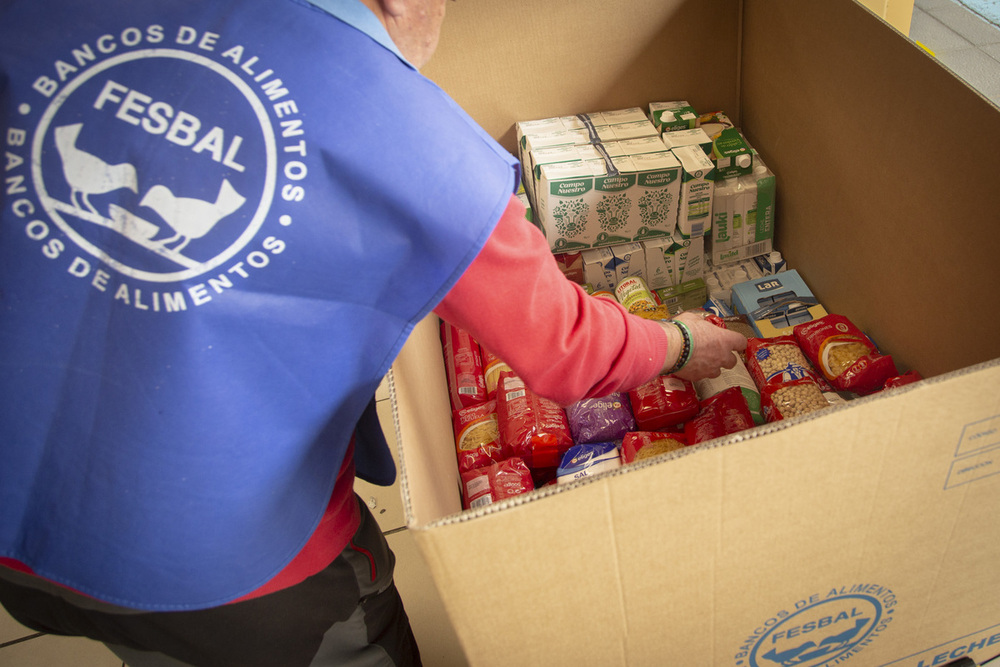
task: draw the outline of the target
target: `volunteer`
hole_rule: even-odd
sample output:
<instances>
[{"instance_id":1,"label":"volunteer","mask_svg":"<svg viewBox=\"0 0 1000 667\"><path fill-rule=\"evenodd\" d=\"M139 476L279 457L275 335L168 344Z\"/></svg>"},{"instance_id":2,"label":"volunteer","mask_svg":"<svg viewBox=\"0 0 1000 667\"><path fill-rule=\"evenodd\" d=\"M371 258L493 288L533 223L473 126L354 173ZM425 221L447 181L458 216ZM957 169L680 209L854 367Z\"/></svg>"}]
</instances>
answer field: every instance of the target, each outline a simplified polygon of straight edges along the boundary
<instances>
[{"instance_id":1,"label":"volunteer","mask_svg":"<svg viewBox=\"0 0 1000 667\"><path fill-rule=\"evenodd\" d=\"M393 557L373 517L353 493L354 476L389 485L396 474L374 412L373 394L414 324L432 311L469 331L513 367L535 391L562 403L630 388L668 370L690 379L720 373L746 341L689 313L675 318L686 326L642 320L566 281L513 193L518 177L516 162L419 71L436 47L445 0L222 0L218 2L110 0L101 4L46 0L0 1L0 94L5 156L0 255L0 600L14 618L37 631L85 636L104 642L130 665L254 666L419 664L419 653L392 578Z\"/></svg>"}]
</instances>

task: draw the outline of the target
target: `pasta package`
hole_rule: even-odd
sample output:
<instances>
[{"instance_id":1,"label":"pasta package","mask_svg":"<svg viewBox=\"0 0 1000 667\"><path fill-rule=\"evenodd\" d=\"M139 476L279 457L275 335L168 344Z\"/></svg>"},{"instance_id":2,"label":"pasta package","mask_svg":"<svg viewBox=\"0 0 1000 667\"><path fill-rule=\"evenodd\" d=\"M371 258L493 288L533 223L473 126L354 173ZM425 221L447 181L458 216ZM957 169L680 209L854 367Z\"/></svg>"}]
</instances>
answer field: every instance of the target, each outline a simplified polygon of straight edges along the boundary
<instances>
[{"instance_id":1,"label":"pasta package","mask_svg":"<svg viewBox=\"0 0 1000 667\"><path fill-rule=\"evenodd\" d=\"M641 431L658 431L681 423L695 416L699 409L699 401L693 384L686 380L673 376L662 375L632 390L628 394L637 426Z\"/></svg>"},{"instance_id":2,"label":"pasta package","mask_svg":"<svg viewBox=\"0 0 1000 667\"><path fill-rule=\"evenodd\" d=\"M508 372L513 372L509 365L485 347L482 350L486 392L487 399L495 399L497 387L501 373Z\"/></svg>"},{"instance_id":3,"label":"pasta package","mask_svg":"<svg viewBox=\"0 0 1000 667\"><path fill-rule=\"evenodd\" d=\"M629 433L623 438L620 452L622 463L625 464L650 458L676 450L681 449L687 445L685 433L646 431L637 431Z\"/></svg>"},{"instance_id":4,"label":"pasta package","mask_svg":"<svg viewBox=\"0 0 1000 667\"><path fill-rule=\"evenodd\" d=\"M488 465L502 460L507 457L500 440L497 417L496 400L490 400L485 403L453 411L453 422L459 471L463 472Z\"/></svg>"},{"instance_id":5,"label":"pasta package","mask_svg":"<svg viewBox=\"0 0 1000 667\"><path fill-rule=\"evenodd\" d=\"M558 466L565 452L574 444L565 410L556 403L532 392L521 379L512 373L503 372L500 376L497 393L497 415L501 442L513 456L522 458L531 470L537 487L555 479Z\"/></svg>"},{"instance_id":6,"label":"pasta package","mask_svg":"<svg viewBox=\"0 0 1000 667\"><path fill-rule=\"evenodd\" d=\"M452 409L456 410L485 402L487 396L482 354L479 344L468 332L450 323L442 321L440 331L446 369L446 375Z\"/></svg>"},{"instance_id":7,"label":"pasta package","mask_svg":"<svg viewBox=\"0 0 1000 667\"><path fill-rule=\"evenodd\" d=\"M830 314L808 323L796 326L793 331L794 335L805 354L837 390L854 392L861 395L873 393L882 389L888 379L900 375L891 356L881 354L871 340L847 318L841 315Z\"/></svg>"}]
</instances>

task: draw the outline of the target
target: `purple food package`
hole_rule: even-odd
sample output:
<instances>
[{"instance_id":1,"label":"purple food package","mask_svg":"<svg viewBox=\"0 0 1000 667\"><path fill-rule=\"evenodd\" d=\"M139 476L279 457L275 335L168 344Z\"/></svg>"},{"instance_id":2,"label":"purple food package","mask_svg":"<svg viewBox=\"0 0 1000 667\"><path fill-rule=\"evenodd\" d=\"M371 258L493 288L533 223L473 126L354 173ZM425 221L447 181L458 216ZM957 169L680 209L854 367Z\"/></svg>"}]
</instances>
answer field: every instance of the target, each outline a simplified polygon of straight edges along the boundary
<instances>
[{"instance_id":1,"label":"purple food package","mask_svg":"<svg viewBox=\"0 0 1000 667\"><path fill-rule=\"evenodd\" d=\"M612 441L620 441L626 433L637 429L627 393L616 393L600 398L583 399L565 408L572 436L575 443L582 444Z\"/></svg>"}]
</instances>

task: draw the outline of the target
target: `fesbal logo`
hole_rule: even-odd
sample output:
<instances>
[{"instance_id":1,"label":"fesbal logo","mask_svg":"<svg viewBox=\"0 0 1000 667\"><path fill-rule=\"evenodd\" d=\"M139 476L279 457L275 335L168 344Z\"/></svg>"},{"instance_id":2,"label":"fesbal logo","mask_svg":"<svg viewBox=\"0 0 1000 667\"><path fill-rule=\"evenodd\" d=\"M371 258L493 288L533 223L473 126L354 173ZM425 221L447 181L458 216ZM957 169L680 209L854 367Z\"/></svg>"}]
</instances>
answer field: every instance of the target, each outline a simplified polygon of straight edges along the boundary
<instances>
[{"instance_id":1,"label":"fesbal logo","mask_svg":"<svg viewBox=\"0 0 1000 667\"><path fill-rule=\"evenodd\" d=\"M898 599L890 588L874 584L857 584L810 595L777 612L765 621L745 639L734 657L736 667L823 667L847 663L873 642L889 625Z\"/></svg>"},{"instance_id":2,"label":"fesbal logo","mask_svg":"<svg viewBox=\"0 0 1000 667\"><path fill-rule=\"evenodd\" d=\"M266 55L251 53L234 38L185 26L150 25L85 38L63 53L52 53L52 66L34 75L30 98L18 102L5 130L7 161L7 202L50 269L81 281L126 307L159 312L180 312L208 303L269 265L287 246L282 232L294 222L287 206L278 211L275 203L290 204L304 199L307 144L297 101L274 69L267 66Z\"/></svg>"}]
</instances>

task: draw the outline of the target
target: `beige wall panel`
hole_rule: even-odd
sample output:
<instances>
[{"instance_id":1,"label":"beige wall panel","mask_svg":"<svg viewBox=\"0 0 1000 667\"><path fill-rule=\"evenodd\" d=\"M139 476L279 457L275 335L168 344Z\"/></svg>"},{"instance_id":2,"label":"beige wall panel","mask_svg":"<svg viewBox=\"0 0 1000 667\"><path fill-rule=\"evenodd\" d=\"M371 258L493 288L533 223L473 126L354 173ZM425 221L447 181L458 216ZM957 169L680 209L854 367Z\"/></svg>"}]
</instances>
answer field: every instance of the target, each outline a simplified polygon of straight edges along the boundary
<instances>
[{"instance_id":1,"label":"beige wall panel","mask_svg":"<svg viewBox=\"0 0 1000 667\"><path fill-rule=\"evenodd\" d=\"M1000 152L1000 115L997 108L944 69L934 59L850 0L804 3L793 0L745 0L742 117L744 129L778 176L776 242L828 309L851 317L904 366L930 376L1000 356L1000 310L996 291L1000 280L1000 189L996 159Z\"/></svg>"},{"instance_id":2,"label":"beige wall panel","mask_svg":"<svg viewBox=\"0 0 1000 667\"><path fill-rule=\"evenodd\" d=\"M648 108L648 102L686 99L698 109L708 111L723 110L737 117L737 0L635 0L625 3L590 0L550 0L542 3L525 0L467 0L448 4L440 46L423 73L438 83L508 150L515 151L515 121L639 106Z\"/></svg>"}]
</instances>

